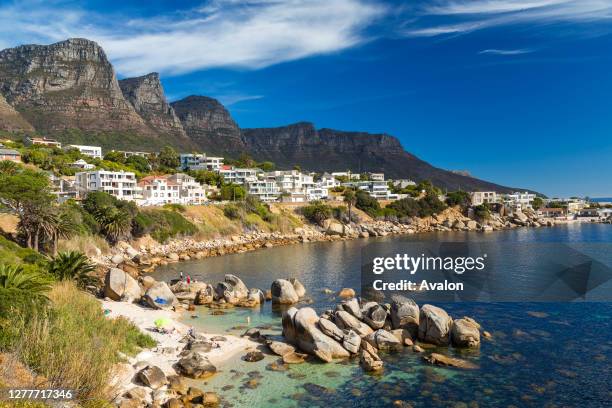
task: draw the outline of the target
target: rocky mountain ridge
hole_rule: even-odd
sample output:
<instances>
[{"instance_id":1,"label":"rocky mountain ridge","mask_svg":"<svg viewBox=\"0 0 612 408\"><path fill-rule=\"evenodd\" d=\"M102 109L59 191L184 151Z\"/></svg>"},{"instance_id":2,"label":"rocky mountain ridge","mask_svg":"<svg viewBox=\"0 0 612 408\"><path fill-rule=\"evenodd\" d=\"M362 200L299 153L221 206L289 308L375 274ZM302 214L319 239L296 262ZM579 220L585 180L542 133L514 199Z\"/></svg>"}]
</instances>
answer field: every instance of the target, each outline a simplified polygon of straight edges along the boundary
<instances>
[{"instance_id":1,"label":"rocky mountain ridge","mask_svg":"<svg viewBox=\"0 0 612 408\"><path fill-rule=\"evenodd\" d=\"M398 139L390 135L315 128L313 124L305 122L275 128L241 129L226 108L218 101L210 97L193 95L168 104L158 73L153 73L134 78L117 79L113 68L102 48L93 41L76 38L49 45L25 45L0 51L0 130L12 132L35 132L71 143L102 145L103 149L156 150L169 143L181 151L203 151L209 154L235 158L245 152L259 161L267 160L275 162L279 168L291 168L296 164L306 170L325 171L383 172L390 178L408 178L418 181L428 179L438 186L450 189L509 191L513 189L434 167L404 150Z\"/></svg>"}]
</instances>

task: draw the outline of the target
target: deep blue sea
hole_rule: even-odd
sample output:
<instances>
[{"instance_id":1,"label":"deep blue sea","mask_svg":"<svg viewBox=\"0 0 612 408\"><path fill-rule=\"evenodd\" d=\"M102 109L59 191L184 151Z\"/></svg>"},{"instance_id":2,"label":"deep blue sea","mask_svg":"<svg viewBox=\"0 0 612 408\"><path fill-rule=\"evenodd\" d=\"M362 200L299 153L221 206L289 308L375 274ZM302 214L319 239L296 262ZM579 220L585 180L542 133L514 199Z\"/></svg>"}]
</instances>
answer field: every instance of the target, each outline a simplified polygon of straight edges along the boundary
<instances>
[{"instance_id":1,"label":"deep blue sea","mask_svg":"<svg viewBox=\"0 0 612 408\"><path fill-rule=\"evenodd\" d=\"M364 373L355 359L329 365L313 361L276 371L277 357L270 355L258 363L247 363L237 357L217 375L197 385L203 389L217 391L222 397L225 406L240 407L388 407L401 402L413 407L608 407L612 399L612 302L456 302L436 303L455 317L472 316L494 335L491 341L483 340L480 349L468 351L445 347L430 350L467 359L478 365L478 369L468 371L430 366L424 363L421 355L408 350L384 355L385 369L379 376ZM415 241L481 241L509 248L503 255L502 265L519 285L524 277L539 273L529 266L537 264L538 251L525 249L545 243L579 244L607 267L612 266L612 225L590 224L571 224L552 228L520 229L487 233L436 233L399 237L327 243L309 243L169 265L158 270L154 275L157 279L174 279L181 270L200 280L213 283L223 279L225 273L239 275L249 287L268 288L275 278L299 277L314 302L309 305L319 312L338 303L334 295L325 295L321 289L359 288L363 247L374 242L401 249ZM269 303L256 310L234 309L221 316L212 315L209 309L199 306L197 319L186 319L187 323L208 332L240 334L248 327L261 327L264 333L279 334L281 310L273 310ZM517 243L530 243L534 245L513 245Z\"/></svg>"}]
</instances>

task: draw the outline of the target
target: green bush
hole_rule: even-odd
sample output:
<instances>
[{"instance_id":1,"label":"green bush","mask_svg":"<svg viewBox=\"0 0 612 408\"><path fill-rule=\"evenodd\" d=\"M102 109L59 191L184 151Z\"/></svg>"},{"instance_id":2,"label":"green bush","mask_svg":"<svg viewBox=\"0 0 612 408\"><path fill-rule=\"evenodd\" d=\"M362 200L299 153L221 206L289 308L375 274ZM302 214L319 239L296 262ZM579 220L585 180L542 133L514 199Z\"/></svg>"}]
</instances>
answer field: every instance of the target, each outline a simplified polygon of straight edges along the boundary
<instances>
[{"instance_id":1,"label":"green bush","mask_svg":"<svg viewBox=\"0 0 612 408\"><path fill-rule=\"evenodd\" d=\"M142 236L148 234L160 242L164 242L170 238L181 236L189 236L197 233L197 227L177 212L173 211L158 209L147 209L139 212L134 219L133 224L133 234L136 236Z\"/></svg>"},{"instance_id":2,"label":"green bush","mask_svg":"<svg viewBox=\"0 0 612 408\"><path fill-rule=\"evenodd\" d=\"M459 206L463 209L468 208L471 204L471 197L469 193L464 191L455 191L447 194L446 201L447 206Z\"/></svg>"},{"instance_id":3,"label":"green bush","mask_svg":"<svg viewBox=\"0 0 612 408\"><path fill-rule=\"evenodd\" d=\"M327 219L331 218L333 214L333 210L329 205L325 204L320 201L314 201L308 205L301 208L301 212L304 217L311 222L315 223L320 224Z\"/></svg>"},{"instance_id":4,"label":"green bush","mask_svg":"<svg viewBox=\"0 0 612 408\"><path fill-rule=\"evenodd\" d=\"M381 209L379 202L367 192L359 189L356 193L356 198L355 207L363 211L367 214L373 217L380 215Z\"/></svg>"},{"instance_id":5,"label":"green bush","mask_svg":"<svg viewBox=\"0 0 612 408\"><path fill-rule=\"evenodd\" d=\"M406 198L393 202L386 207L391 210L395 210L397 217L425 217L442 212L447 206L441 201L440 201L436 193L430 190L422 199L418 200L411 198Z\"/></svg>"},{"instance_id":6,"label":"green bush","mask_svg":"<svg viewBox=\"0 0 612 408\"><path fill-rule=\"evenodd\" d=\"M176 211L183 213L186 211L186 207L184 205L175 203L168 203L170 204L165 204L163 207L164 209Z\"/></svg>"},{"instance_id":7,"label":"green bush","mask_svg":"<svg viewBox=\"0 0 612 408\"><path fill-rule=\"evenodd\" d=\"M230 219L234 220L242 218L242 211L236 205L232 204L229 204L224 207L223 211L225 216Z\"/></svg>"}]
</instances>

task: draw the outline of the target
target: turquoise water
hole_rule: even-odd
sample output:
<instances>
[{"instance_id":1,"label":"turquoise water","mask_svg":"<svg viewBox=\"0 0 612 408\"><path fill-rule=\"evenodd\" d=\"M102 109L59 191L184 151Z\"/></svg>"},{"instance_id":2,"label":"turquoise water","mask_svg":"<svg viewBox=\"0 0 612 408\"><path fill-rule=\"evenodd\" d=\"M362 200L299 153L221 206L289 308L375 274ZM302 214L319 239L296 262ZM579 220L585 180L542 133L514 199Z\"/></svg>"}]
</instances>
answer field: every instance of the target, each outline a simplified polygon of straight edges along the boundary
<instances>
[{"instance_id":1,"label":"turquoise water","mask_svg":"<svg viewBox=\"0 0 612 408\"><path fill-rule=\"evenodd\" d=\"M403 401L415 407L449 407L566 406L607 407L612 399L612 344L611 333L612 303L600 302L566 303L459 303L437 303L455 317L472 316L493 334L493 341L484 341L478 351L461 351L445 348L434 350L467 359L480 366L477 370L467 371L434 367L424 364L420 355L406 350L384 356L385 368L381 375L370 375L363 372L356 361L328 364L311 361L299 365L281 366L271 354L258 363L244 362L238 357L218 375L197 384L204 389L216 391L222 396L225 406L244 407L262 406L269 407L322 406L391 407L395 401ZM322 292L323 287L335 290L344 287L359 288L362 249L370 242L384 242L399 248L414 240L458 241L481 240L496 242L501 246L509 242L580 242L597 243L594 247L601 259L609 260L612 255L612 225L573 224L554 228L524 229L491 233L447 233L343 242L301 244L172 265L159 269L154 276L159 279L173 279L182 271L200 280L215 282L222 279L225 273L233 273L241 277L249 287L267 288L275 278L297 276L304 284L313 301L311 305L319 312L336 304L338 299ZM187 321L196 327L220 333L241 334L248 327L261 327L264 333L280 335L280 310L274 310L268 302L260 310L233 309L220 316L203 307L198 308L198 318ZM523 254L509 253L505 262L510 274L519 272L516 263L539 255L526 250Z\"/></svg>"}]
</instances>

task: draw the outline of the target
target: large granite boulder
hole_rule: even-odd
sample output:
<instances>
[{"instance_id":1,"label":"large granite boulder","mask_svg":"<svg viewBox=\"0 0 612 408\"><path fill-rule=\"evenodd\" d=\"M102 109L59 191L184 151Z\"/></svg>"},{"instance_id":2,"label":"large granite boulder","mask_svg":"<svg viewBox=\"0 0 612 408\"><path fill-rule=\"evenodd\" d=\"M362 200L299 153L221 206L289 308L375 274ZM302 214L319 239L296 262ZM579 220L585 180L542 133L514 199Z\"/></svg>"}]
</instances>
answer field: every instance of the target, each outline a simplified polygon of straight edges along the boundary
<instances>
[{"instance_id":1,"label":"large granite boulder","mask_svg":"<svg viewBox=\"0 0 612 408\"><path fill-rule=\"evenodd\" d=\"M366 324L360 321L348 312L342 310L334 312L334 321L338 327L342 329L351 330L355 331L358 334L363 337L373 332L373 330Z\"/></svg>"},{"instance_id":2,"label":"large granite boulder","mask_svg":"<svg viewBox=\"0 0 612 408\"><path fill-rule=\"evenodd\" d=\"M165 282L157 282L152 286L145 292L144 299L149 306L156 309L168 309L172 307L178 303L177 299L171 290Z\"/></svg>"},{"instance_id":3,"label":"large granite boulder","mask_svg":"<svg viewBox=\"0 0 612 408\"><path fill-rule=\"evenodd\" d=\"M167 384L168 381L164 373L159 367L155 366L147 366L138 373L137 377L140 382L146 386L155 389L157 389Z\"/></svg>"},{"instance_id":4,"label":"large granite boulder","mask_svg":"<svg viewBox=\"0 0 612 408\"><path fill-rule=\"evenodd\" d=\"M183 375L195 379L207 377L216 373L217 369L207 358L203 356L197 351L190 352L178 361L177 366L179 372Z\"/></svg>"},{"instance_id":5,"label":"large granite boulder","mask_svg":"<svg viewBox=\"0 0 612 408\"><path fill-rule=\"evenodd\" d=\"M343 309L358 319L362 320L362 313L357 298L352 298L344 301L340 304Z\"/></svg>"},{"instance_id":6,"label":"large granite boulder","mask_svg":"<svg viewBox=\"0 0 612 408\"><path fill-rule=\"evenodd\" d=\"M451 333L452 344L457 347L479 347L480 343L480 337L479 326L473 319L465 318L454 320Z\"/></svg>"},{"instance_id":7,"label":"large granite boulder","mask_svg":"<svg viewBox=\"0 0 612 408\"><path fill-rule=\"evenodd\" d=\"M214 299L214 295L215 291L212 285L207 284L203 284L198 291L194 300L195 305L206 305L212 303Z\"/></svg>"},{"instance_id":8,"label":"large granite boulder","mask_svg":"<svg viewBox=\"0 0 612 408\"><path fill-rule=\"evenodd\" d=\"M299 298L303 298L306 294L306 290L302 283L296 278L290 278L289 280L290 282L293 286L295 291Z\"/></svg>"},{"instance_id":9,"label":"large granite boulder","mask_svg":"<svg viewBox=\"0 0 612 408\"><path fill-rule=\"evenodd\" d=\"M142 290L137 281L128 274L122 270L117 268L110 268L105 277L104 296L116 301L124 300L125 301L132 302L141 298L142 294Z\"/></svg>"},{"instance_id":10,"label":"large granite boulder","mask_svg":"<svg viewBox=\"0 0 612 408\"><path fill-rule=\"evenodd\" d=\"M355 355L359 351L362 339L357 333L352 330L348 330L344 332L344 336L342 340L342 346L351 353Z\"/></svg>"},{"instance_id":11,"label":"large granite boulder","mask_svg":"<svg viewBox=\"0 0 612 408\"><path fill-rule=\"evenodd\" d=\"M444 346L448 345L450 341L450 333L453 321L451 317L442 308L427 304L422 306L419 317L419 321L418 338L422 341L428 343Z\"/></svg>"},{"instance_id":12,"label":"large granite boulder","mask_svg":"<svg viewBox=\"0 0 612 408\"><path fill-rule=\"evenodd\" d=\"M342 329L341 329L334 323L330 320L321 318L318 322L319 329L325 334L331 337L337 341L343 341L344 337L344 333Z\"/></svg>"},{"instance_id":13,"label":"large granite boulder","mask_svg":"<svg viewBox=\"0 0 612 408\"><path fill-rule=\"evenodd\" d=\"M224 278L225 282L229 283L232 287L234 292L234 296L239 299L244 299L248 297L249 291L247 287L242 280L238 277L234 275L230 274L226 274Z\"/></svg>"},{"instance_id":14,"label":"large granite boulder","mask_svg":"<svg viewBox=\"0 0 612 408\"><path fill-rule=\"evenodd\" d=\"M393 329L398 329L400 328L408 330L415 339L418 333L420 312L419 311L419 306L411 299L400 296L393 296L391 304L390 315Z\"/></svg>"},{"instance_id":15,"label":"large granite boulder","mask_svg":"<svg viewBox=\"0 0 612 408\"><path fill-rule=\"evenodd\" d=\"M272 283L271 288L272 302L278 304L293 304L299 302L299 297L295 290L294 286L288 281L284 279L277 279Z\"/></svg>"},{"instance_id":16,"label":"large granite boulder","mask_svg":"<svg viewBox=\"0 0 612 408\"><path fill-rule=\"evenodd\" d=\"M362 311L363 313L363 321L375 330L382 328L385 324L388 315L387 310L377 303L375 302L370 302L365 305Z\"/></svg>"},{"instance_id":17,"label":"large granite boulder","mask_svg":"<svg viewBox=\"0 0 612 408\"><path fill-rule=\"evenodd\" d=\"M287 333L290 335L286 339L296 345L301 350L305 352L316 356L323 361L330 362L335 358L342 358L349 357L349 352L338 342L332 338L324 334L317 326L319 318L313 308L304 308L298 309L292 308L283 314L283 334ZM291 329L286 330L284 326L292 326Z\"/></svg>"},{"instance_id":18,"label":"large granite boulder","mask_svg":"<svg viewBox=\"0 0 612 408\"><path fill-rule=\"evenodd\" d=\"M380 329L364 337L364 340L374 347L379 350L387 351L401 347L401 343L394 334L382 329Z\"/></svg>"}]
</instances>

